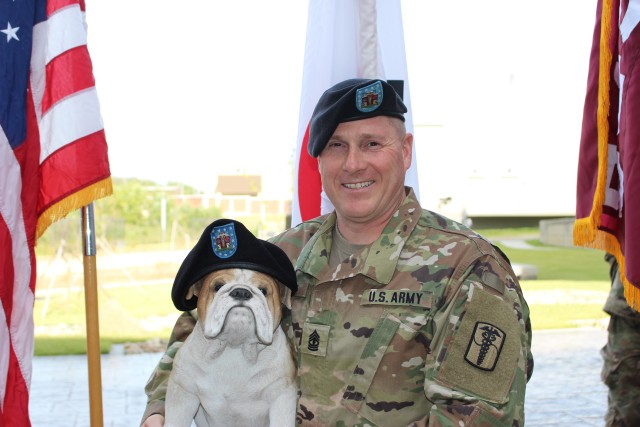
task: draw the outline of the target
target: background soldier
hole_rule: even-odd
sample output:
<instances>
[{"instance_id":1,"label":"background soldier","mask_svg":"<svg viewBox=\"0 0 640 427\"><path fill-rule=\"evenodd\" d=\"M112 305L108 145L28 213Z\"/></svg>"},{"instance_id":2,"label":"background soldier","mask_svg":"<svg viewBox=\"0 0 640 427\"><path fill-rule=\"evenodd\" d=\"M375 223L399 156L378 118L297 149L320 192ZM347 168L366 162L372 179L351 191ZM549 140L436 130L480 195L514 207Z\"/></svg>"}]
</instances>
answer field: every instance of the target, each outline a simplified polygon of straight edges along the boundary
<instances>
[{"instance_id":1,"label":"background soldier","mask_svg":"<svg viewBox=\"0 0 640 427\"><path fill-rule=\"evenodd\" d=\"M608 341L601 351L603 359L602 379L609 389L608 396L608 410L605 418L607 427L625 427L640 426L640 314L629 306L624 296L624 287L619 276L618 264L614 256L606 253L605 260L610 263L610 274L612 285L609 296L603 309L611 316L608 327Z\"/></svg>"}]
</instances>

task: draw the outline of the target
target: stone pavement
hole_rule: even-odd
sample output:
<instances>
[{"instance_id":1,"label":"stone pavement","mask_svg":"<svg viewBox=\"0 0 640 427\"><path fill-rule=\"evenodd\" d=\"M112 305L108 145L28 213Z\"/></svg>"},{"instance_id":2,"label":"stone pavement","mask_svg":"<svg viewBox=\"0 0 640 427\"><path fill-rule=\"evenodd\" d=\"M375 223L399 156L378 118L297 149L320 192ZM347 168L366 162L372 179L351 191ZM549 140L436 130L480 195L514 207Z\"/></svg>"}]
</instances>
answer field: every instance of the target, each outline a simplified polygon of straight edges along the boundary
<instances>
[{"instance_id":1,"label":"stone pavement","mask_svg":"<svg viewBox=\"0 0 640 427\"><path fill-rule=\"evenodd\" d=\"M536 332L533 338L533 349L535 361L534 374L528 385L526 403L527 427L546 427L571 425L584 427L603 426L603 418L606 411L606 389L600 380L601 359L599 351L606 341L606 331L601 329L568 330ZM89 427L90 421L88 398L87 362L85 356L34 357L30 407L31 420L34 427ZM147 379L162 353L146 353L133 355L110 354L101 356L103 417L105 427L138 426L146 400L143 389Z\"/></svg>"},{"instance_id":2,"label":"stone pavement","mask_svg":"<svg viewBox=\"0 0 640 427\"><path fill-rule=\"evenodd\" d=\"M600 380L602 361L599 351L606 344L607 332L603 329L580 329L574 330L567 329L558 331L533 332L534 373L528 384L525 405L526 427L578 426L583 427L600 427L604 425L604 417L607 407L607 390Z\"/></svg>"}]
</instances>

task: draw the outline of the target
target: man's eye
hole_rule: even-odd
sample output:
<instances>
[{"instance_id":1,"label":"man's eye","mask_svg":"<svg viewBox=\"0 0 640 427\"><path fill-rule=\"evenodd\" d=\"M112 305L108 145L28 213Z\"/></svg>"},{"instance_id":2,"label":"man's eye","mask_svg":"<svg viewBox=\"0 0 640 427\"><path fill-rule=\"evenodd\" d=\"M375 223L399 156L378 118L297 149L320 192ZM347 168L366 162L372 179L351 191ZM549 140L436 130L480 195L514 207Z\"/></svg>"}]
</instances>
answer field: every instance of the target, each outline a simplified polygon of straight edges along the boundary
<instances>
[{"instance_id":1,"label":"man's eye","mask_svg":"<svg viewBox=\"0 0 640 427\"><path fill-rule=\"evenodd\" d=\"M377 141L371 141L367 143L367 146L370 147L376 147L380 145Z\"/></svg>"}]
</instances>

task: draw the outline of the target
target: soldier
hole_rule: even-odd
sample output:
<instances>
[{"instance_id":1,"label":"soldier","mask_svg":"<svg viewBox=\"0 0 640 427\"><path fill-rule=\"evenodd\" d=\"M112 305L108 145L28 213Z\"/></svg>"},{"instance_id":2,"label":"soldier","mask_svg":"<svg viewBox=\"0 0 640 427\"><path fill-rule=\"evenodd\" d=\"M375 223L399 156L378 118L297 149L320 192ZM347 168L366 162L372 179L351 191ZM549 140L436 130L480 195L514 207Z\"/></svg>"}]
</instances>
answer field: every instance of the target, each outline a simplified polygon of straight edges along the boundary
<instances>
[{"instance_id":1,"label":"soldier","mask_svg":"<svg viewBox=\"0 0 640 427\"><path fill-rule=\"evenodd\" d=\"M640 313L629 306L624 296L624 287L620 279L619 266L614 256L606 253L605 260L610 263L610 276L612 284L609 296L605 304L604 309L610 316L608 328L608 341L601 351L603 359L602 379L608 388L608 410L605 417L606 427L631 427L640 425L640 376L638 372L640 365Z\"/></svg>"},{"instance_id":2,"label":"soldier","mask_svg":"<svg viewBox=\"0 0 640 427\"><path fill-rule=\"evenodd\" d=\"M517 279L505 255L475 232L458 223L421 208L412 189L404 186L404 177L412 158L413 136L404 129L405 104L390 85L384 80L351 79L333 86L322 95L312 115L308 151L317 161L324 189L336 211L305 222L270 240L285 251L296 268L299 290L291 298L291 309L283 323L297 356L299 396L296 421L302 426L523 426L525 389L533 368L529 311ZM187 312L178 319L167 351L146 385L148 404L143 417L143 426L162 426L165 391L173 356L196 322Z\"/></svg>"}]
</instances>

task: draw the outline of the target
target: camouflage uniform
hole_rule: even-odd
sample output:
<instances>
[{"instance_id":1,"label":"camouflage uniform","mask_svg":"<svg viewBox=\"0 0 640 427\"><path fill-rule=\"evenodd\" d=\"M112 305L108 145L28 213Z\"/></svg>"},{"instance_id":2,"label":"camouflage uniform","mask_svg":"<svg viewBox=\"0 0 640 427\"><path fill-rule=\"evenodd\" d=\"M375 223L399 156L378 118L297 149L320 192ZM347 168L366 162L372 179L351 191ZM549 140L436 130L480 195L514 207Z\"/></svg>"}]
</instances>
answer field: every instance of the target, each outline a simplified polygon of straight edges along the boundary
<instances>
[{"instance_id":1,"label":"camouflage uniform","mask_svg":"<svg viewBox=\"0 0 640 427\"><path fill-rule=\"evenodd\" d=\"M296 268L299 290L292 298L291 314L282 323L297 351L300 394L297 415L298 424L306 426L523 426L525 387L533 368L529 311L513 272L504 256L488 242L464 226L421 208L412 190L408 189L408 195L377 241L354 254L334 269L329 268L328 259L336 218L334 213L304 223L272 239L290 256ZM146 390L150 400L145 416L159 410L163 403L157 389L166 381L168 365L160 365L152 376Z\"/></svg>"},{"instance_id":2,"label":"camouflage uniform","mask_svg":"<svg viewBox=\"0 0 640 427\"><path fill-rule=\"evenodd\" d=\"M608 330L608 341L601 351L604 362L602 372L602 379L609 389L608 398L608 410L605 418L607 427L629 427L640 426L640 314L634 310L628 305L624 296L624 287L619 277L618 265L614 257L608 254L605 259L611 263L610 276L612 280L612 288L603 310L611 315Z\"/></svg>"}]
</instances>

